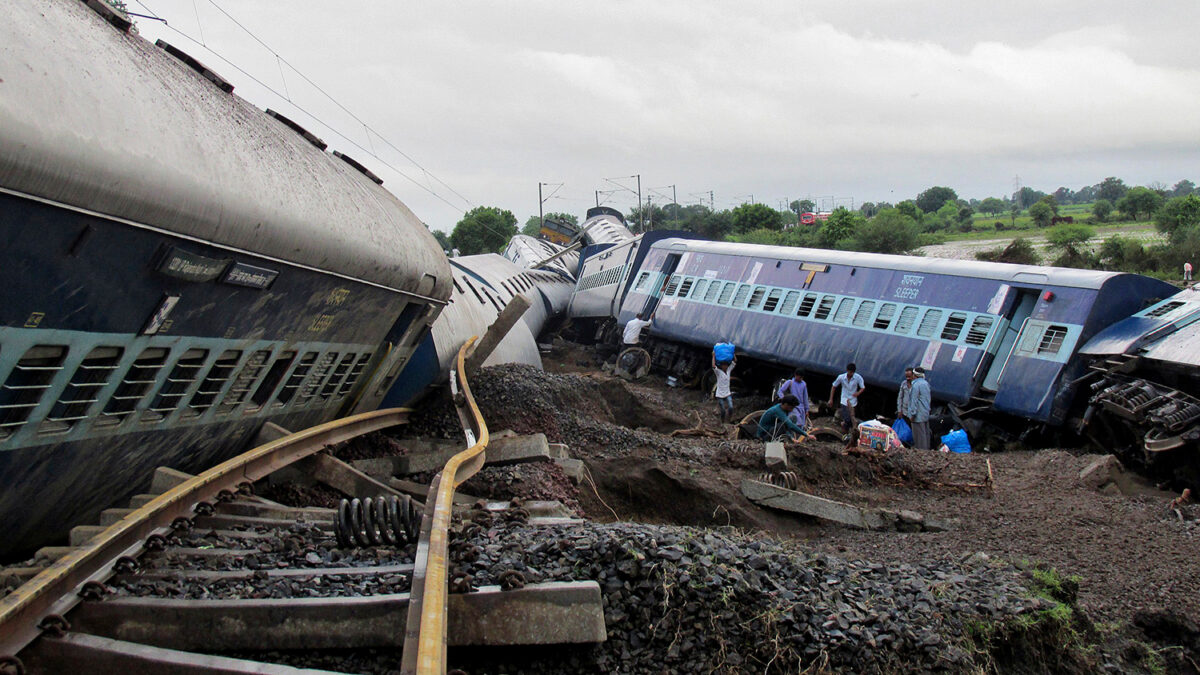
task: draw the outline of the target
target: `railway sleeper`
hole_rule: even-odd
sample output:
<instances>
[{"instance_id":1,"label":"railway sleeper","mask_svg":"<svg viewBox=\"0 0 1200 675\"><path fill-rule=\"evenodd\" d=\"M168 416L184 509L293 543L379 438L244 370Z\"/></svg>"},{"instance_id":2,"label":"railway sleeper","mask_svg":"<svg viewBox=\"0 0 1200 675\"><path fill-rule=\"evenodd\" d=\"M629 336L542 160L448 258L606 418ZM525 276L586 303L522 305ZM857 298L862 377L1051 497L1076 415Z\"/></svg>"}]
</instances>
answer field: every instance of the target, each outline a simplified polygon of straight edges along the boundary
<instances>
[{"instance_id":1,"label":"railway sleeper","mask_svg":"<svg viewBox=\"0 0 1200 675\"><path fill-rule=\"evenodd\" d=\"M152 598L116 597L81 603L71 615L71 630L103 637L170 649L196 651L349 649L403 646L410 598L408 593L357 597L250 600L181 600ZM535 583L516 590L502 591L499 586L484 586L475 592L448 596L448 646L489 646L594 643L607 639L600 587L595 581Z\"/></svg>"},{"instance_id":2,"label":"railway sleeper","mask_svg":"<svg viewBox=\"0 0 1200 675\"><path fill-rule=\"evenodd\" d=\"M248 580L264 575L269 578L307 578L319 576L353 576L390 575L394 574L411 575L415 567L411 564L384 565L351 567L325 567L254 570L250 569L234 570L178 569L150 570L133 574L118 574L109 583L115 585L145 581L173 580L186 581L229 581Z\"/></svg>"},{"instance_id":3,"label":"railway sleeper","mask_svg":"<svg viewBox=\"0 0 1200 675\"><path fill-rule=\"evenodd\" d=\"M31 648L22 653L23 663L29 673L87 672L96 675L126 675L130 673L152 673L168 675L239 675L244 674L267 675L313 675L326 672L240 659L167 649L74 632L67 632L60 636L45 636Z\"/></svg>"}]
</instances>

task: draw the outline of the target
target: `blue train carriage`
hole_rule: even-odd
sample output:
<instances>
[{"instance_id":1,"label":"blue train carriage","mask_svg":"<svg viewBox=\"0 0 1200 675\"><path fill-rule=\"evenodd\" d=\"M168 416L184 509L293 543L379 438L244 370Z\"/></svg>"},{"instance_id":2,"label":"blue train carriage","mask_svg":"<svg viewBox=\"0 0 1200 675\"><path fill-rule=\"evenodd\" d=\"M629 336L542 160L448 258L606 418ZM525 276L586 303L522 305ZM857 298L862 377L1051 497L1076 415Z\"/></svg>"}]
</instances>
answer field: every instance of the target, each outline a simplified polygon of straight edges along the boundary
<instances>
[{"instance_id":1,"label":"blue train carriage","mask_svg":"<svg viewBox=\"0 0 1200 675\"><path fill-rule=\"evenodd\" d=\"M1131 459L1154 465L1161 462L1168 468L1187 468L1192 488L1197 487L1200 469L1195 452L1200 445L1200 319L1200 292L1192 288L1180 292L1100 331L1079 350L1082 357L1091 359L1090 409L1084 418L1085 434L1104 439L1106 447L1116 447Z\"/></svg>"},{"instance_id":2,"label":"blue train carriage","mask_svg":"<svg viewBox=\"0 0 1200 675\"><path fill-rule=\"evenodd\" d=\"M424 393L426 383L444 381L462 344L472 336L482 336L507 304L519 294L530 301L530 307L485 362L485 366L507 363L522 363L541 368L542 364L536 340L546 327L561 317L573 287L572 283L560 275L546 270L528 270L497 254L482 254L451 259L453 274L453 290L449 304L439 316L383 402L385 407L407 404Z\"/></svg>"},{"instance_id":3,"label":"blue train carriage","mask_svg":"<svg viewBox=\"0 0 1200 675\"><path fill-rule=\"evenodd\" d=\"M608 343L620 332L616 321L637 269L641 269L653 243L667 239L686 239L699 238L695 234L683 231L667 230L654 230L617 244L591 244L583 250L578 279L566 312L579 339Z\"/></svg>"},{"instance_id":4,"label":"blue train carriage","mask_svg":"<svg viewBox=\"0 0 1200 675\"><path fill-rule=\"evenodd\" d=\"M415 216L354 160L321 151L325 144L282 117L272 117L239 98L219 76L170 46L155 46L125 31L118 15L100 16L84 3L37 0L12 5L0 39L0 242L0 528L0 556L42 544L142 488L159 464L196 472L241 451L268 420L296 430L377 405L451 293L450 269L440 248Z\"/></svg>"},{"instance_id":5,"label":"blue train carriage","mask_svg":"<svg viewBox=\"0 0 1200 675\"><path fill-rule=\"evenodd\" d=\"M1077 347L1099 330L1175 290L1167 283L1137 275L1080 270L769 246L666 239L653 243L621 307L621 324L639 312L658 307L652 336L705 348L674 364L685 379L708 367L707 349L718 340L732 339L746 356L783 367L797 366L832 376L853 360L868 384L895 391L907 365L925 366L935 398L957 404L986 403L1001 412L1050 423L1061 423L1071 402L1071 382L1084 367L1075 356Z\"/></svg>"}]
</instances>

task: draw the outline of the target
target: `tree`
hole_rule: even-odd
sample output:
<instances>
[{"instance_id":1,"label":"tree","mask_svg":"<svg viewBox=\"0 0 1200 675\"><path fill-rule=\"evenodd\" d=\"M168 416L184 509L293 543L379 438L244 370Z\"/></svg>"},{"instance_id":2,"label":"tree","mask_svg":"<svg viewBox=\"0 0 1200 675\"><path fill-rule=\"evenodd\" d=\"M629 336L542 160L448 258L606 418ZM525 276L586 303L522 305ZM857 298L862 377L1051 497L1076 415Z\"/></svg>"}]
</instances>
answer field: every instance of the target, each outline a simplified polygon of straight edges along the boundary
<instances>
[{"instance_id":1,"label":"tree","mask_svg":"<svg viewBox=\"0 0 1200 675\"><path fill-rule=\"evenodd\" d=\"M778 230L782 229L782 219L781 214L765 204L742 204L732 210L733 230L737 233L743 233L758 229L767 229Z\"/></svg>"},{"instance_id":2,"label":"tree","mask_svg":"<svg viewBox=\"0 0 1200 675\"><path fill-rule=\"evenodd\" d=\"M1052 194L1057 203L1062 204L1068 204L1073 202L1074 198L1074 192L1065 187L1061 187L1056 190Z\"/></svg>"},{"instance_id":3,"label":"tree","mask_svg":"<svg viewBox=\"0 0 1200 675\"><path fill-rule=\"evenodd\" d=\"M873 202L864 202L859 209L859 213L865 217L875 217L883 207Z\"/></svg>"},{"instance_id":4,"label":"tree","mask_svg":"<svg viewBox=\"0 0 1200 675\"><path fill-rule=\"evenodd\" d=\"M908 253L919 246L919 227L913 219L896 209L887 209L880 212L864 224L858 227L854 237L854 250L895 254Z\"/></svg>"},{"instance_id":5,"label":"tree","mask_svg":"<svg viewBox=\"0 0 1200 675\"><path fill-rule=\"evenodd\" d=\"M1013 201L1023 209L1029 207L1036 202L1047 195L1043 192L1031 188L1027 186L1017 191L1013 196Z\"/></svg>"},{"instance_id":6,"label":"tree","mask_svg":"<svg viewBox=\"0 0 1200 675\"><path fill-rule=\"evenodd\" d=\"M1055 217L1059 214L1059 204L1056 198L1052 195L1045 195L1037 201L1044 203L1051 208L1052 211Z\"/></svg>"},{"instance_id":7,"label":"tree","mask_svg":"<svg viewBox=\"0 0 1200 675\"><path fill-rule=\"evenodd\" d=\"M801 213L814 211L815 204L812 200L804 199L802 200L793 200L789 205L790 209L799 216Z\"/></svg>"},{"instance_id":8,"label":"tree","mask_svg":"<svg viewBox=\"0 0 1200 675\"><path fill-rule=\"evenodd\" d=\"M1049 230L1046 235L1049 248L1060 251L1060 256L1053 261L1056 266L1083 267L1091 267L1094 259L1083 245L1095 235L1094 230L1086 225L1078 224L1061 224Z\"/></svg>"},{"instance_id":9,"label":"tree","mask_svg":"<svg viewBox=\"0 0 1200 675\"><path fill-rule=\"evenodd\" d=\"M988 197L981 201L978 208L978 211L993 216L1004 211L1005 209L1005 204L1003 200L993 197Z\"/></svg>"},{"instance_id":10,"label":"tree","mask_svg":"<svg viewBox=\"0 0 1200 675\"><path fill-rule=\"evenodd\" d=\"M914 201L910 200L906 200L897 204L895 208L905 215L907 215L920 225L923 219L923 213L921 209L917 207Z\"/></svg>"},{"instance_id":11,"label":"tree","mask_svg":"<svg viewBox=\"0 0 1200 675\"><path fill-rule=\"evenodd\" d=\"M1021 213L1021 209L1015 201L1010 205L1009 213L1013 229L1015 227L1015 221L1016 217Z\"/></svg>"},{"instance_id":12,"label":"tree","mask_svg":"<svg viewBox=\"0 0 1200 675\"><path fill-rule=\"evenodd\" d=\"M450 241L461 255L469 255L496 252L500 251L517 232L517 219L510 211L492 207L481 206L468 211L457 224L450 236Z\"/></svg>"},{"instance_id":13,"label":"tree","mask_svg":"<svg viewBox=\"0 0 1200 675\"><path fill-rule=\"evenodd\" d=\"M969 205L958 208L957 219L960 224L969 224L974 216L974 211Z\"/></svg>"},{"instance_id":14,"label":"tree","mask_svg":"<svg viewBox=\"0 0 1200 675\"><path fill-rule=\"evenodd\" d=\"M449 236L440 230L432 230L432 233L439 245L444 251L449 251L452 247Z\"/></svg>"},{"instance_id":15,"label":"tree","mask_svg":"<svg viewBox=\"0 0 1200 675\"><path fill-rule=\"evenodd\" d=\"M821 227L819 233L819 240L822 245L829 248L833 248L850 242L865 221L861 215L854 213L843 207L835 209Z\"/></svg>"},{"instance_id":16,"label":"tree","mask_svg":"<svg viewBox=\"0 0 1200 675\"><path fill-rule=\"evenodd\" d=\"M1185 179L1176 183L1173 187L1170 193L1170 197L1180 197L1192 194L1196 191L1196 186L1192 181Z\"/></svg>"},{"instance_id":17,"label":"tree","mask_svg":"<svg viewBox=\"0 0 1200 675\"><path fill-rule=\"evenodd\" d=\"M1104 222L1112 212L1114 208L1112 203L1108 200L1104 199L1099 199L1093 204L1092 213L1094 215L1098 222Z\"/></svg>"},{"instance_id":18,"label":"tree","mask_svg":"<svg viewBox=\"0 0 1200 675\"><path fill-rule=\"evenodd\" d=\"M1178 244L1186 235L1190 231L1196 230L1200 224L1200 197L1194 194L1174 198L1166 202L1156 213L1154 217L1156 228L1161 232L1167 234L1172 244Z\"/></svg>"},{"instance_id":19,"label":"tree","mask_svg":"<svg viewBox=\"0 0 1200 675\"><path fill-rule=\"evenodd\" d=\"M956 193L952 188L941 186L935 186L927 189L918 195L915 201L915 205L925 213L930 213L938 211L946 202L955 202L958 198Z\"/></svg>"},{"instance_id":20,"label":"tree","mask_svg":"<svg viewBox=\"0 0 1200 675\"><path fill-rule=\"evenodd\" d=\"M1128 189L1122 180L1111 176L1104 179L1101 183L1096 186L1097 193L1096 194L1097 198L1106 199L1111 202L1115 203L1124 196Z\"/></svg>"},{"instance_id":21,"label":"tree","mask_svg":"<svg viewBox=\"0 0 1200 675\"><path fill-rule=\"evenodd\" d=\"M1157 192L1147 187L1135 187L1128 190L1122 198L1115 205L1122 213L1130 215L1131 219L1136 220L1139 214L1145 214L1148 219L1159 208L1163 205L1163 197Z\"/></svg>"},{"instance_id":22,"label":"tree","mask_svg":"<svg viewBox=\"0 0 1200 675\"><path fill-rule=\"evenodd\" d=\"M974 255L978 260L1016 264L1040 265L1040 258L1032 245L1023 238L1016 238L1007 247L978 252Z\"/></svg>"},{"instance_id":23,"label":"tree","mask_svg":"<svg viewBox=\"0 0 1200 675\"><path fill-rule=\"evenodd\" d=\"M1045 201L1039 201L1029 207L1029 213L1035 224L1039 227L1045 227L1051 224L1054 214L1053 210Z\"/></svg>"}]
</instances>

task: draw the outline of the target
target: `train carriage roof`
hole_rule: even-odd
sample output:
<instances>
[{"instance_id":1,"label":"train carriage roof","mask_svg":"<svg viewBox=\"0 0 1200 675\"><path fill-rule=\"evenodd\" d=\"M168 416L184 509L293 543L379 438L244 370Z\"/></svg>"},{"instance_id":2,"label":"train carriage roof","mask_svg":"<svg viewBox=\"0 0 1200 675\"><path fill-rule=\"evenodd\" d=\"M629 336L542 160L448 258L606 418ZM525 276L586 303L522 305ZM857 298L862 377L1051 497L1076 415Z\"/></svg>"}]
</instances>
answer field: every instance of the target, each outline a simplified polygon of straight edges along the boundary
<instances>
[{"instance_id":1,"label":"train carriage roof","mask_svg":"<svg viewBox=\"0 0 1200 675\"><path fill-rule=\"evenodd\" d=\"M652 248L683 252L708 253L830 264L911 272L993 279L1008 283L1098 289L1113 277L1134 276L1126 273L963 260L856 252L741 243L719 242L673 238L655 242Z\"/></svg>"},{"instance_id":2,"label":"train carriage roof","mask_svg":"<svg viewBox=\"0 0 1200 675\"><path fill-rule=\"evenodd\" d=\"M429 297L444 301L450 294L449 267L439 246L418 218L395 197L350 164L314 146L309 140L239 97L219 88L197 71L142 38L111 26L84 3L55 0L27 0L9 5L0 35L0 189Z\"/></svg>"}]
</instances>

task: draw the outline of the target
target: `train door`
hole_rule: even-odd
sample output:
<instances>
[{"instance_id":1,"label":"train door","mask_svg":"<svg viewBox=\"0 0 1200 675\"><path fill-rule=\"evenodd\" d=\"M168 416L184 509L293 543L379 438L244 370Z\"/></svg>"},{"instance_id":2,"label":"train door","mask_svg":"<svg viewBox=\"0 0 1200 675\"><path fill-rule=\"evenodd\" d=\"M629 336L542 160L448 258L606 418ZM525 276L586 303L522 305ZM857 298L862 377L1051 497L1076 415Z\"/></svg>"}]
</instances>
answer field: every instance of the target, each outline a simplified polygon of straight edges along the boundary
<instances>
[{"instance_id":1,"label":"train door","mask_svg":"<svg viewBox=\"0 0 1200 675\"><path fill-rule=\"evenodd\" d=\"M1040 289L1017 289L1019 294L1005 318L1004 334L1002 338L982 384L982 389L995 394L1001 376L1018 342L1019 337L1033 311L1040 294Z\"/></svg>"},{"instance_id":2,"label":"train door","mask_svg":"<svg viewBox=\"0 0 1200 675\"><path fill-rule=\"evenodd\" d=\"M660 271L661 279L655 286L646 302L642 310L647 317L655 310L672 275L676 269L681 259L681 254L674 254L668 254Z\"/></svg>"}]
</instances>

